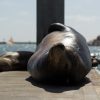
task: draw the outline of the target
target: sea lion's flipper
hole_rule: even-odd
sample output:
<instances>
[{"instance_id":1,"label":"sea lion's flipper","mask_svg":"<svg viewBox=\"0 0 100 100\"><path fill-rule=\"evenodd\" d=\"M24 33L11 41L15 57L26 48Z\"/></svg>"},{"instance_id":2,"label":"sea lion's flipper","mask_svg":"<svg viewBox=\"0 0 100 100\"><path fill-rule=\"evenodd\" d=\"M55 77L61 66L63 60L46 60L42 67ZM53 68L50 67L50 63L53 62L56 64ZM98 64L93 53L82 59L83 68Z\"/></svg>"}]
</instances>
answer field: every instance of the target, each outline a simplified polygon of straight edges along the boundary
<instances>
[{"instance_id":1,"label":"sea lion's flipper","mask_svg":"<svg viewBox=\"0 0 100 100\"><path fill-rule=\"evenodd\" d=\"M66 30L66 26L60 23L55 23L51 24L48 30L48 34L49 33L56 31L65 31Z\"/></svg>"},{"instance_id":2,"label":"sea lion's flipper","mask_svg":"<svg viewBox=\"0 0 100 100\"><path fill-rule=\"evenodd\" d=\"M54 65L59 65L60 62L61 64L61 60L62 62L65 58L65 46L64 45L60 43L60 44L55 45L50 49L49 53L49 57L47 58L49 58L49 62Z\"/></svg>"}]
</instances>

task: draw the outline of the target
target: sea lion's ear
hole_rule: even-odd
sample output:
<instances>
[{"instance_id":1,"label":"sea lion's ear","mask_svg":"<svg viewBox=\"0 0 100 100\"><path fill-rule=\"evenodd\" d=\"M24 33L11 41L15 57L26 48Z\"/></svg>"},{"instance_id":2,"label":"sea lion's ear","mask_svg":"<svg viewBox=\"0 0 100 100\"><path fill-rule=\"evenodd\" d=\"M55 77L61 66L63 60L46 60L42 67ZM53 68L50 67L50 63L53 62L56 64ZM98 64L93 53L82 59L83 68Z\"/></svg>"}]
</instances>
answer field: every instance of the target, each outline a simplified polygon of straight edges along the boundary
<instances>
[{"instance_id":1,"label":"sea lion's ear","mask_svg":"<svg viewBox=\"0 0 100 100\"><path fill-rule=\"evenodd\" d=\"M66 26L62 25L64 24L58 23L55 23L51 24L48 30L48 34L49 33L56 31L65 31L66 30Z\"/></svg>"}]
</instances>

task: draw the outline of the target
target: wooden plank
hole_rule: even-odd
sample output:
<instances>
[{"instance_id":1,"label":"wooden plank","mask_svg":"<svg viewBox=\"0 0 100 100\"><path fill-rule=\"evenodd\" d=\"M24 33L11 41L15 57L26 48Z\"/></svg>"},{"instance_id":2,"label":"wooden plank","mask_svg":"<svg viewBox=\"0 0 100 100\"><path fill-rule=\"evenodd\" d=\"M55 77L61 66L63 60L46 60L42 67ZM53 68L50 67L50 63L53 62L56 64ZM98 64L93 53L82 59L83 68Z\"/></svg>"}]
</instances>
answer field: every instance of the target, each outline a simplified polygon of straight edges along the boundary
<instances>
[{"instance_id":1,"label":"wooden plank","mask_svg":"<svg viewBox=\"0 0 100 100\"><path fill-rule=\"evenodd\" d=\"M37 84L30 78L30 74L28 72L24 71L20 71L4 72L0 73L0 100L100 100L100 85L95 83L98 83L96 79L99 79L99 84L100 82L100 75L97 74L93 69L87 76L89 79L90 77L91 82L88 83L81 86L74 86L58 85L53 85L43 84L37 83Z\"/></svg>"}]
</instances>

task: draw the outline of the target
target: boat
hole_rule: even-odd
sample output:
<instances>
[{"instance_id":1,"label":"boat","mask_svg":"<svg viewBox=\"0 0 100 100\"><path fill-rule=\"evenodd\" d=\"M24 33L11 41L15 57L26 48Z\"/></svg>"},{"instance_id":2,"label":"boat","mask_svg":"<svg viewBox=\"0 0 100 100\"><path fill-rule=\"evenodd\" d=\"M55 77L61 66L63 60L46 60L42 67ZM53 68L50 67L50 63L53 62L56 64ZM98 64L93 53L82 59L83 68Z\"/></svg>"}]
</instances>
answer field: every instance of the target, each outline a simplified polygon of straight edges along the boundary
<instances>
[{"instance_id":1,"label":"boat","mask_svg":"<svg viewBox=\"0 0 100 100\"><path fill-rule=\"evenodd\" d=\"M11 46L14 44L14 41L12 37L10 37L8 41L6 43Z\"/></svg>"}]
</instances>

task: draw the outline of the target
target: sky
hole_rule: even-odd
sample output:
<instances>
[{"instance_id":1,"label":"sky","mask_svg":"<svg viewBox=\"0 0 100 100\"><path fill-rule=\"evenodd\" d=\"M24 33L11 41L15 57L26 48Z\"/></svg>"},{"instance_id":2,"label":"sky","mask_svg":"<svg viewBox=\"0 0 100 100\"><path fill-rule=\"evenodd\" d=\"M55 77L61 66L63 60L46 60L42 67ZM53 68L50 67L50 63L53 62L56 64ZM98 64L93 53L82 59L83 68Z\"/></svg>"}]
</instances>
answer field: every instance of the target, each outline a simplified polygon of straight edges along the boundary
<instances>
[{"instance_id":1,"label":"sky","mask_svg":"<svg viewBox=\"0 0 100 100\"><path fill-rule=\"evenodd\" d=\"M5 41L9 40L10 37L13 37L14 41L36 41L36 14L36 1L34 0L0 0L0 41L5 40Z\"/></svg>"},{"instance_id":2,"label":"sky","mask_svg":"<svg viewBox=\"0 0 100 100\"><path fill-rule=\"evenodd\" d=\"M65 24L74 28L83 35L84 35L84 36L87 40L88 41L89 41L95 38L99 35L100 35L100 10L99 12L100 8L100 0L64 0L66 1L65 4Z\"/></svg>"},{"instance_id":3,"label":"sky","mask_svg":"<svg viewBox=\"0 0 100 100\"><path fill-rule=\"evenodd\" d=\"M6 41L11 37L13 37L14 41L31 41L35 42L36 40L36 0L0 0L0 41ZM82 34L87 40L88 41L93 39L97 37L96 36L100 35L100 10L99 12L100 4L100 0L65 0L65 24L68 26L72 27Z\"/></svg>"}]
</instances>

